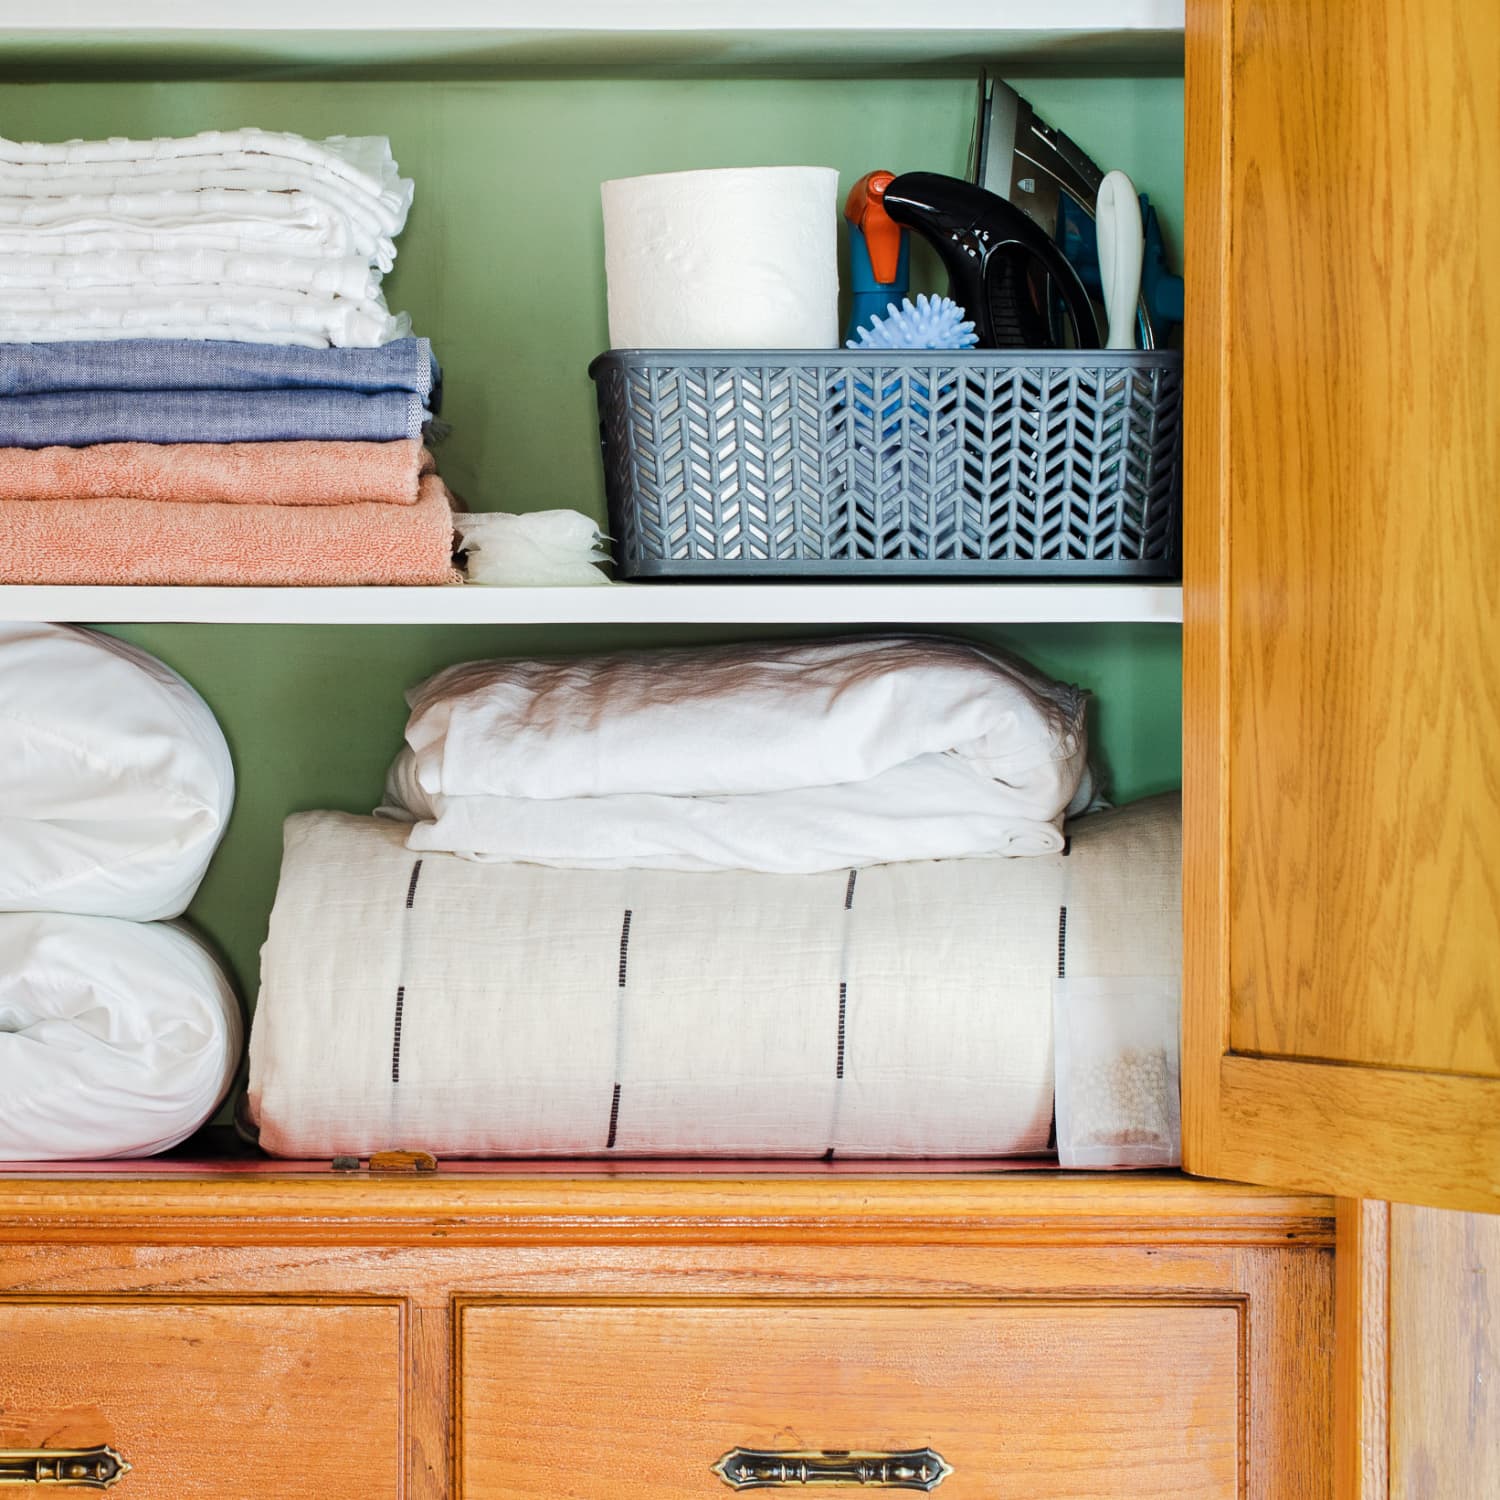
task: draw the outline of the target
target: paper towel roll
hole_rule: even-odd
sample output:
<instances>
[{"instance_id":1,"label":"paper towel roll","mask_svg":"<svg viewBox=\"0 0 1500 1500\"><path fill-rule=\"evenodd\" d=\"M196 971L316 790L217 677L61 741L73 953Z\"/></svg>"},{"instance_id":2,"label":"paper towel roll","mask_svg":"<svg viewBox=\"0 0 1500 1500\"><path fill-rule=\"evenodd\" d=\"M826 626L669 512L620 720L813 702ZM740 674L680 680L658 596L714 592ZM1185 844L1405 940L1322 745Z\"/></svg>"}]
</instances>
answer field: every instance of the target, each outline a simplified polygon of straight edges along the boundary
<instances>
[{"instance_id":1,"label":"paper towel roll","mask_svg":"<svg viewBox=\"0 0 1500 1500\"><path fill-rule=\"evenodd\" d=\"M837 170L818 167L772 167L679 172L605 181L602 187L610 340L615 348L836 348L838 341Z\"/></svg>"}]
</instances>

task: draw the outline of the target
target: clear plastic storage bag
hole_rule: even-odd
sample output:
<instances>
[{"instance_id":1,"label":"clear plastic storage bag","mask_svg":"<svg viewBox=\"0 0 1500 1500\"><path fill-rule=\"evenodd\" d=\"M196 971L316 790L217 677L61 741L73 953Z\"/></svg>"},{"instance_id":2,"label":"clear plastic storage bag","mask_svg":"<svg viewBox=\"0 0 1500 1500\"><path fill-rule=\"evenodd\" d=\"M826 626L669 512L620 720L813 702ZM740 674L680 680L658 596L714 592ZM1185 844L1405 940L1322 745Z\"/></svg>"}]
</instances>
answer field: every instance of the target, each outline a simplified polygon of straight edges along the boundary
<instances>
[{"instance_id":1,"label":"clear plastic storage bag","mask_svg":"<svg viewBox=\"0 0 1500 1500\"><path fill-rule=\"evenodd\" d=\"M1061 1166L1082 1168L1165 1167L1181 1164L1179 1051L1180 979L1171 977L1056 978L1054 988L1057 1150Z\"/></svg>"}]
</instances>

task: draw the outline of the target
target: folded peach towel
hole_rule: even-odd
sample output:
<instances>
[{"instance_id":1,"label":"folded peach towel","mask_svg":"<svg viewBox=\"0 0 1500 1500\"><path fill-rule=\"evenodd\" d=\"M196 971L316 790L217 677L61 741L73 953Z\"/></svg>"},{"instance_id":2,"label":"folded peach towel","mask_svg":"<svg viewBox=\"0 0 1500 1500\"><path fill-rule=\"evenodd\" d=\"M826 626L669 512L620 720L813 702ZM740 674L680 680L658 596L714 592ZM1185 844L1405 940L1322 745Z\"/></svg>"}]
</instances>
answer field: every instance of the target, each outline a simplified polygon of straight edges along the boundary
<instances>
[{"instance_id":1,"label":"folded peach towel","mask_svg":"<svg viewBox=\"0 0 1500 1500\"><path fill-rule=\"evenodd\" d=\"M459 579L452 566L452 496L435 474L421 480L419 500L410 506L363 502L324 506L201 503L113 498L0 502L0 584L309 586L445 584Z\"/></svg>"},{"instance_id":2,"label":"folded peach towel","mask_svg":"<svg viewBox=\"0 0 1500 1500\"><path fill-rule=\"evenodd\" d=\"M433 471L433 459L417 438L387 442L313 441L155 444L134 442L31 449L0 446L0 501L135 499L157 501L292 505L342 504L376 502L410 505L417 501L419 477Z\"/></svg>"}]
</instances>

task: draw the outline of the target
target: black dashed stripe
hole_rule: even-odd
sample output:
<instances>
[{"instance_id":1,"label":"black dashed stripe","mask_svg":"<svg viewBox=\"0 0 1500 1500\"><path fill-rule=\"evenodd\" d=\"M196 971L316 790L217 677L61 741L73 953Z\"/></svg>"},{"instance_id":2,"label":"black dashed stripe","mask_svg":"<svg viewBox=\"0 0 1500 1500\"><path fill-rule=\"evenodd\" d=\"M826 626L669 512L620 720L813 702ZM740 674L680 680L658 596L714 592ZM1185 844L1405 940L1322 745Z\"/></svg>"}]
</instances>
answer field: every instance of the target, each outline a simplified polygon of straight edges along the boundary
<instances>
[{"instance_id":1,"label":"black dashed stripe","mask_svg":"<svg viewBox=\"0 0 1500 1500\"><path fill-rule=\"evenodd\" d=\"M847 981L841 981L839 987L839 998L836 1077L841 1080L844 1076L847 997Z\"/></svg>"},{"instance_id":2,"label":"black dashed stripe","mask_svg":"<svg viewBox=\"0 0 1500 1500\"><path fill-rule=\"evenodd\" d=\"M1064 905L1060 910L1058 932L1058 966L1057 971L1058 977L1066 977L1066 945L1067 909Z\"/></svg>"},{"instance_id":3,"label":"black dashed stripe","mask_svg":"<svg viewBox=\"0 0 1500 1500\"><path fill-rule=\"evenodd\" d=\"M845 910L850 910L852 907L858 872L857 870L851 869L848 876L844 906Z\"/></svg>"},{"instance_id":4,"label":"black dashed stripe","mask_svg":"<svg viewBox=\"0 0 1500 1500\"><path fill-rule=\"evenodd\" d=\"M400 1058L405 988L403 984L397 988L395 1005L391 1076L393 1083L398 1083L400 1074Z\"/></svg>"},{"instance_id":5,"label":"black dashed stripe","mask_svg":"<svg viewBox=\"0 0 1500 1500\"><path fill-rule=\"evenodd\" d=\"M624 913L620 940L619 953L618 984L620 988L626 987L627 979L628 952L633 911L627 909Z\"/></svg>"},{"instance_id":6,"label":"black dashed stripe","mask_svg":"<svg viewBox=\"0 0 1500 1500\"><path fill-rule=\"evenodd\" d=\"M412 909L423 862L420 858L415 862L411 874L405 904L407 910Z\"/></svg>"},{"instance_id":7,"label":"black dashed stripe","mask_svg":"<svg viewBox=\"0 0 1500 1500\"><path fill-rule=\"evenodd\" d=\"M621 1094L621 1084L616 1082L613 1087L612 1103L606 1145L606 1149L613 1149L616 1143L618 1122Z\"/></svg>"}]
</instances>

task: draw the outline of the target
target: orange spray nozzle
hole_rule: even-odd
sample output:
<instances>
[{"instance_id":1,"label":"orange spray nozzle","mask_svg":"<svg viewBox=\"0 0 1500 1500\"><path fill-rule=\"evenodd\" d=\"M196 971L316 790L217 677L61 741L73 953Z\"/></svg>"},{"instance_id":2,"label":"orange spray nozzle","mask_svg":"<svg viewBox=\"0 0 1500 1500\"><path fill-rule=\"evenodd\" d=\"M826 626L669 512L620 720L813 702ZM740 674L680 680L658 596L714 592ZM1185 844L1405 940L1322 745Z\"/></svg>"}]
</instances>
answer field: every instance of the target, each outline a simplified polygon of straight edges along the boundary
<instances>
[{"instance_id":1,"label":"orange spray nozzle","mask_svg":"<svg viewBox=\"0 0 1500 1500\"><path fill-rule=\"evenodd\" d=\"M884 192L896 175L883 169L866 173L851 188L844 207L844 217L863 232L876 280L883 284L892 282L897 278L901 243L902 229L887 213L883 204Z\"/></svg>"}]
</instances>

